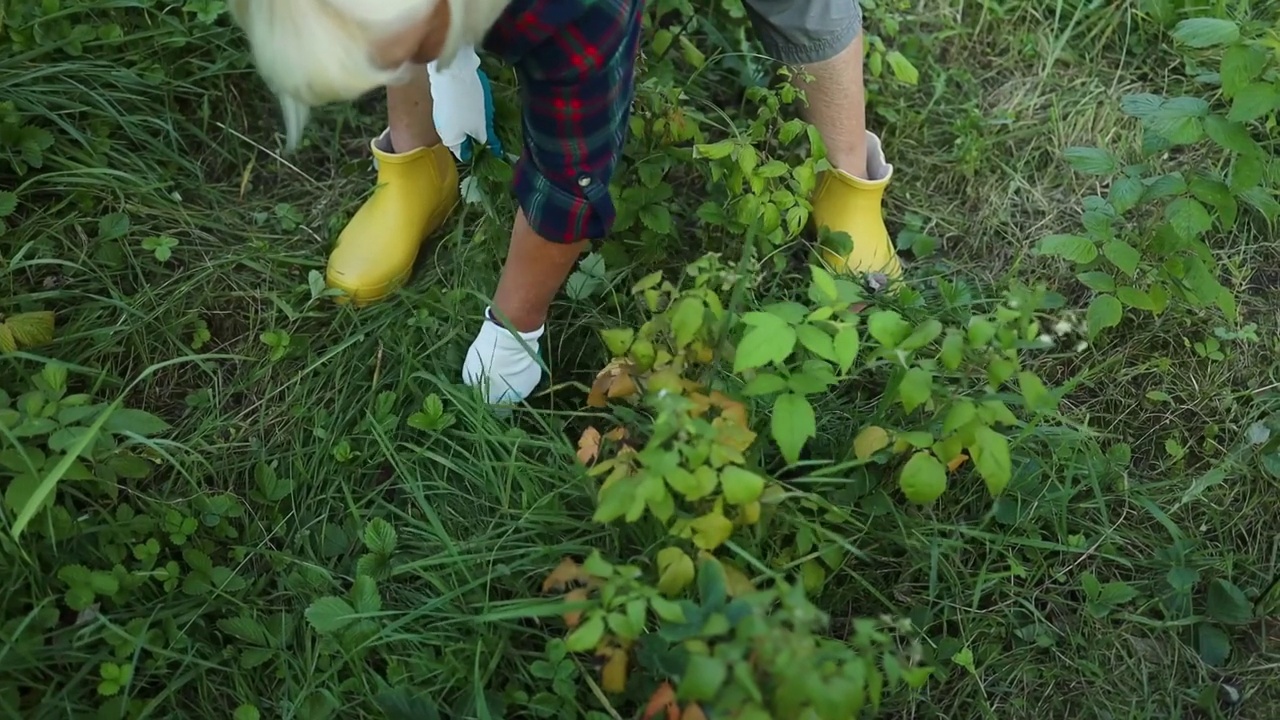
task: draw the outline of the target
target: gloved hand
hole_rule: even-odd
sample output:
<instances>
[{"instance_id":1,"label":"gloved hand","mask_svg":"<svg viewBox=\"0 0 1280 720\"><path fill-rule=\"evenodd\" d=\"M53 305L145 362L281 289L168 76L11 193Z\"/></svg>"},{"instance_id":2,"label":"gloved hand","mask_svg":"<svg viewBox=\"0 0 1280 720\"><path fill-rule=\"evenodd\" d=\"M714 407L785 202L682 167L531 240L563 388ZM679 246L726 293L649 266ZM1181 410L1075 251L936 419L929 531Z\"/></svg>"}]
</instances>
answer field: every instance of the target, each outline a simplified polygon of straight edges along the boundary
<instances>
[{"instance_id":1,"label":"gloved hand","mask_svg":"<svg viewBox=\"0 0 1280 720\"><path fill-rule=\"evenodd\" d=\"M472 46L463 48L447 70L441 70L436 62L429 63L427 68L431 83L433 103L433 116L437 130L444 143L459 160L466 162L472 156L473 140L489 145L494 152L501 155L503 150L494 130L494 106L488 78L480 68L480 59Z\"/></svg>"},{"instance_id":2,"label":"gloved hand","mask_svg":"<svg viewBox=\"0 0 1280 720\"><path fill-rule=\"evenodd\" d=\"M515 333L493 319L490 310L486 308L486 318L465 359L463 369L463 380L468 386L481 388L492 406L518 403L526 399L541 381L542 369L538 360L539 340L545 331L545 326L530 333Z\"/></svg>"}]
</instances>

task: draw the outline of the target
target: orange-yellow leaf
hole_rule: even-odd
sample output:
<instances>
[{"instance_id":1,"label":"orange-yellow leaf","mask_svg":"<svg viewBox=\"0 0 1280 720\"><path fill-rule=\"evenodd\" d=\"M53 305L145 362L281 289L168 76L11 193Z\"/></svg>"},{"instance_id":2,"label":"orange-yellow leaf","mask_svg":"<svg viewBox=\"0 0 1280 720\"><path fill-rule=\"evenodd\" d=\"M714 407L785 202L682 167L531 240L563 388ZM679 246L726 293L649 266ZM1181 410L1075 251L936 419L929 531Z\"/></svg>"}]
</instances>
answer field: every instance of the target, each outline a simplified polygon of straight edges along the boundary
<instances>
[{"instance_id":1,"label":"orange-yellow leaf","mask_svg":"<svg viewBox=\"0 0 1280 720\"><path fill-rule=\"evenodd\" d=\"M626 439L628 435L627 429L625 427L619 426L610 431L604 435L604 438L612 442L620 442Z\"/></svg>"},{"instance_id":2,"label":"orange-yellow leaf","mask_svg":"<svg viewBox=\"0 0 1280 720\"><path fill-rule=\"evenodd\" d=\"M969 458L966 454L961 453L947 463L948 472L954 472L964 465Z\"/></svg>"},{"instance_id":3,"label":"orange-yellow leaf","mask_svg":"<svg viewBox=\"0 0 1280 720\"><path fill-rule=\"evenodd\" d=\"M680 709L676 702L676 694L670 683L663 681L651 696L645 708L640 720L661 720L659 714L665 715L665 720L680 720Z\"/></svg>"},{"instance_id":4,"label":"orange-yellow leaf","mask_svg":"<svg viewBox=\"0 0 1280 720\"><path fill-rule=\"evenodd\" d=\"M567 557L545 578L542 588L542 593L558 592L563 591L570 585L583 582L589 577L578 563Z\"/></svg>"},{"instance_id":5,"label":"orange-yellow leaf","mask_svg":"<svg viewBox=\"0 0 1280 720\"><path fill-rule=\"evenodd\" d=\"M619 694L625 691L627 682L629 654L626 650L616 648L608 648L599 654L608 656L601 670L601 686L606 693Z\"/></svg>"},{"instance_id":6,"label":"orange-yellow leaf","mask_svg":"<svg viewBox=\"0 0 1280 720\"><path fill-rule=\"evenodd\" d=\"M628 369L622 368L609 386L607 393L607 397L612 400L629 398L637 394L638 388Z\"/></svg>"},{"instance_id":7,"label":"orange-yellow leaf","mask_svg":"<svg viewBox=\"0 0 1280 720\"><path fill-rule=\"evenodd\" d=\"M690 703L685 707L682 716L681 714L680 720L707 720L707 717L698 704L694 703Z\"/></svg>"},{"instance_id":8,"label":"orange-yellow leaf","mask_svg":"<svg viewBox=\"0 0 1280 720\"><path fill-rule=\"evenodd\" d=\"M583 433L578 442L577 458L585 465L591 465L596 459L600 450L601 434L594 426L589 426Z\"/></svg>"},{"instance_id":9,"label":"orange-yellow leaf","mask_svg":"<svg viewBox=\"0 0 1280 720\"><path fill-rule=\"evenodd\" d=\"M571 610L564 613L563 618L567 627L571 630L576 628L580 624L583 612L582 610ZM584 601L588 599L588 590L585 588L576 588L567 592L564 599L568 602L576 603Z\"/></svg>"}]
</instances>

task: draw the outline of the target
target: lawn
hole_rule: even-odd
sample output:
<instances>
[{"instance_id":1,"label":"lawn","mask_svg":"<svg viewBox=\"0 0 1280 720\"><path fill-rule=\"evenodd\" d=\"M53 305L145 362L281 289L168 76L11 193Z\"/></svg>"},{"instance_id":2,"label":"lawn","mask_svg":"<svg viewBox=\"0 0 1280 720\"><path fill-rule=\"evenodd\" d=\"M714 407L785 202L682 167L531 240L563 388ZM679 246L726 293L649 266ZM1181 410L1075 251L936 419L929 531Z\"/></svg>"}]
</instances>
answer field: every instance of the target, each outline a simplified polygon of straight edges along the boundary
<instances>
[{"instance_id":1,"label":"lawn","mask_svg":"<svg viewBox=\"0 0 1280 720\"><path fill-rule=\"evenodd\" d=\"M737 0L697 17L683 0L653 1L614 237L587 255L554 308L544 353L551 377L525 407L494 414L458 382L462 359L499 272L513 210L508 159L485 154L464 171L464 203L394 300L358 311L333 303L321 280L327 246L371 187L366 138L381 127L379 98L321 110L298 154L282 155L282 124L219 0L0 0L0 664L2 718L392 718L1129 718L1280 718L1280 241L1276 124L1280 117L1280 33L1274 5L1237 0L868 2L870 118L897 169L885 210L910 269L900 293L876 293L815 266L805 198L820 164L794 111L797 95L754 46ZM514 77L490 65L506 147L519 147Z\"/></svg>"}]
</instances>

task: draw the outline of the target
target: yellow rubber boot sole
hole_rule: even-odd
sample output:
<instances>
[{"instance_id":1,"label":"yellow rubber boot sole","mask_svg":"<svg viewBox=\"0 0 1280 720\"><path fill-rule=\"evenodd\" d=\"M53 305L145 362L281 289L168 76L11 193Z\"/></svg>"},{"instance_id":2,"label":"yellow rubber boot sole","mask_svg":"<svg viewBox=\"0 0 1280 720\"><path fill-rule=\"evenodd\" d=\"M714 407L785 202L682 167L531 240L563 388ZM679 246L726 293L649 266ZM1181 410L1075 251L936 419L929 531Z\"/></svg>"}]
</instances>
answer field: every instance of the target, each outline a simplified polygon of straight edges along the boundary
<instances>
[{"instance_id":1,"label":"yellow rubber boot sole","mask_svg":"<svg viewBox=\"0 0 1280 720\"><path fill-rule=\"evenodd\" d=\"M340 234L328 261L326 277L328 286L344 292L337 302L352 302L358 307L382 300L403 286L410 275L422 245L442 225L460 200L459 177L453 156L443 144L404 153L389 152L389 133L385 132L370 145L378 170L377 187Z\"/></svg>"},{"instance_id":2,"label":"yellow rubber boot sole","mask_svg":"<svg viewBox=\"0 0 1280 720\"><path fill-rule=\"evenodd\" d=\"M869 181L835 169L823 172L812 200L813 209L811 217L814 224L831 232L845 232L852 240L852 248L849 252L823 245L819 249L822 260L834 272L849 274L883 273L894 281L902 276L903 269L884 222L882 208L883 195L893 176L893 166L886 163L879 138L868 131L867 136Z\"/></svg>"}]
</instances>

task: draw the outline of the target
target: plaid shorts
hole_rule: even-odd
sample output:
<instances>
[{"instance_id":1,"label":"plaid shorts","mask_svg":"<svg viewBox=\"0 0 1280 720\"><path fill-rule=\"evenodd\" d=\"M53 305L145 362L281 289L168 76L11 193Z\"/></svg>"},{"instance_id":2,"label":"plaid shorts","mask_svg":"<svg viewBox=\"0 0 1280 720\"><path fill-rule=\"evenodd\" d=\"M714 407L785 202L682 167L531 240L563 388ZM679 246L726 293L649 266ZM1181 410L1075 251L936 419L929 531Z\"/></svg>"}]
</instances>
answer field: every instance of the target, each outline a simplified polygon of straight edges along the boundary
<instances>
[{"instance_id":1,"label":"plaid shorts","mask_svg":"<svg viewBox=\"0 0 1280 720\"><path fill-rule=\"evenodd\" d=\"M608 188L627 137L644 0L514 0L487 35L484 48L514 65L519 80L523 119L523 151L514 172L514 193L532 228L541 236L553 242L570 243L604 237L613 224L617 212Z\"/></svg>"}]
</instances>

